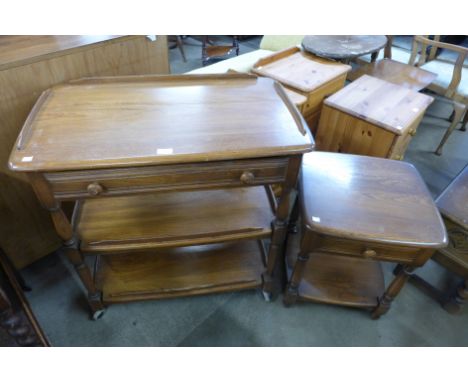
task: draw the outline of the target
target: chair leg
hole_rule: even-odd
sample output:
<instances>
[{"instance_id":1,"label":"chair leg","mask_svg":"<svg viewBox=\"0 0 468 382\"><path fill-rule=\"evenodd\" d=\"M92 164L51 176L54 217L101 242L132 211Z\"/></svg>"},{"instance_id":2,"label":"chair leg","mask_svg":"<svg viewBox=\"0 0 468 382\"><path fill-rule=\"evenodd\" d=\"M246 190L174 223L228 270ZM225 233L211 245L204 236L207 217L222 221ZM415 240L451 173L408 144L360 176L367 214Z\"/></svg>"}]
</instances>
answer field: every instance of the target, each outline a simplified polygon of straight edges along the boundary
<instances>
[{"instance_id":1,"label":"chair leg","mask_svg":"<svg viewBox=\"0 0 468 382\"><path fill-rule=\"evenodd\" d=\"M468 121L468 110L465 110L465 114L463 119L461 128L459 129L462 131L466 131L466 125Z\"/></svg>"},{"instance_id":2,"label":"chair leg","mask_svg":"<svg viewBox=\"0 0 468 382\"><path fill-rule=\"evenodd\" d=\"M447 130L440 143L435 152L436 155L441 155L442 153L442 149L449 137L460 121L466 108L466 106L457 102L454 102L454 115L453 120L451 124Z\"/></svg>"},{"instance_id":3,"label":"chair leg","mask_svg":"<svg viewBox=\"0 0 468 382\"><path fill-rule=\"evenodd\" d=\"M443 305L444 309L453 314L457 314L461 312L463 305L468 299L468 279L464 279L460 284L456 290L449 298L447 302Z\"/></svg>"},{"instance_id":4,"label":"chair leg","mask_svg":"<svg viewBox=\"0 0 468 382\"><path fill-rule=\"evenodd\" d=\"M180 51L184 62L186 62L186 58L183 46L183 42L180 36L178 35L176 35L176 43Z\"/></svg>"}]
</instances>

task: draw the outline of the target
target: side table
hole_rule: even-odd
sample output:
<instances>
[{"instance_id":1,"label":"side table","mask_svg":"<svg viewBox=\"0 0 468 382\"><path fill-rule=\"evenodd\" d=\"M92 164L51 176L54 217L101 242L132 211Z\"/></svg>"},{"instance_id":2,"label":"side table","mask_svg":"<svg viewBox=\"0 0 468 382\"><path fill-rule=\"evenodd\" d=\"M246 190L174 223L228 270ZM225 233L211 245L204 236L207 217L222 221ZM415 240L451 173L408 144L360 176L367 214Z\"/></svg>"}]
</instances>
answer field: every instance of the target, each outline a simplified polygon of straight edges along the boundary
<instances>
[{"instance_id":1,"label":"side table","mask_svg":"<svg viewBox=\"0 0 468 382\"><path fill-rule=\"evenodd\" d=\"M444 224L425 184L415 168L407 163L379 158L331 153L314 152L304 155L299 190L302 221L302 233L299 253L289 255L287 264L289 282L283 298L287 307L298 299L372 309L372 318L378 318L389 310L391 303L401 290L412 271L426 262L436 249L446 246L447 240ZM379 261L393 262L401 265L394 279L386 289Z\"/></svg>"}]
</instances>

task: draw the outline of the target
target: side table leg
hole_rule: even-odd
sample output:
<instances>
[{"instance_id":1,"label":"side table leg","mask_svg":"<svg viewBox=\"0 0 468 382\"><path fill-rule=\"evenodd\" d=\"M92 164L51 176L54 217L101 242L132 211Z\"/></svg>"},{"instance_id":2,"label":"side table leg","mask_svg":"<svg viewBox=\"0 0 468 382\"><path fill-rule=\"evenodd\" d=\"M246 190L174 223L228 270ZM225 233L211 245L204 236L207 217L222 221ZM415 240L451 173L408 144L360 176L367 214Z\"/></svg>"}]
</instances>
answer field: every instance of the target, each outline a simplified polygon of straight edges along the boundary
<instances>
[{"instance_id":1,"label":"side table leg","mask_svg":"<svg viewBox=\"0 0 468 382\"><path fill-rule=\"evenodd\" d=\"M88 293L88 302L92 311L93 319L101 317L105 309L102 300L101 292L96 289L91 272L87 265L85 264L83 255L79 250L79 243L73 231L72 225L61 207L60 202L55 200L50 185L43 175L38 173L32 173L28 175L31 184L42 205L49 211L52 220L57 233L63 241L66 255L75 268Z\"/></svg>"},{"instance_id":2,"label":"side table leg","mask_svg":"<svg viewBox=\"0 0 468 382\"><path fill-rule=\"evenodd\" d=\"M288 307L295 303L297 299L298 295L298 288L303 276L304 269L309 258L309 253L307 248L302 248L298 255L291 277L291 279L286 288L285 293L283 299L283 304Z\"/></svg>"},{"instance_id":3,"label":"side table leg","mask_svg":"<svg viewBox=\"0 0 468 382\"><path fill-rule=\"evenodd\" d=\"M273 222L273 229L267 262L267 268L263 275L263 293L267 300L269 300L273 292L274 286L273 274L278 264L278 257L284 250L284 245L288 227L288 223L290 199L290 195L296 184L301 162L302 156L290 157L287 172L286 179L284 183L279 203L277 207L275 220Z\"/></svg>"},{"instance_id":4,"label":"side table leg","mask_svg":"<svg viewBox=\"0 0 468 382\"><path fill-rule=\"evenodd\" d=\"M297 194L295 199L294 202L288 226L288 232L292 234L296 234L298 231L297 223L298 223L300 212L300 208L299 195Z\"/></svg>"},{"instance_id":5,"label":"side table leg","mask_svg":"<svg viewBox=\"0 0 468 382\"><path fill-rule=\"evenodd\" d=\"M460 284L455 291L449 298L447 302L443 304L443 308L447 311L452 314L457 314L461 312L464 304L468 299L468 279L464 279Z\"/></svg>"},{"instance_id":6,"label":"side table leg","mask_svg":"<svg viewBox=\"0 0 468 382\"><path fill-rule=\"evenodd\" d=\"M384 314L390 309L391 304L394 299L399 293L402 288L410 276L414 269L406 265L401 265L401 268L399 265L395 270L396 275L382 296L378 301L378 305L372 313L372 318L377 319Z\"/></svg>"},{"instance_id":7,"label":"side table leg","mask_svg":"<svg viewBox=\"0 0 468 382\"><path fill-rule=\"evenodd\" d=\"M105 313L105 308L102 302L102 293L96 289L92 275L89 267L85 264L84 257L78 248L78 242L74 237L68 241L64 243L66 254L69 260L73 265L79 276L88 293L87 299L91 310L93 319L99 319Z\"/></svg>"}]
</instances>

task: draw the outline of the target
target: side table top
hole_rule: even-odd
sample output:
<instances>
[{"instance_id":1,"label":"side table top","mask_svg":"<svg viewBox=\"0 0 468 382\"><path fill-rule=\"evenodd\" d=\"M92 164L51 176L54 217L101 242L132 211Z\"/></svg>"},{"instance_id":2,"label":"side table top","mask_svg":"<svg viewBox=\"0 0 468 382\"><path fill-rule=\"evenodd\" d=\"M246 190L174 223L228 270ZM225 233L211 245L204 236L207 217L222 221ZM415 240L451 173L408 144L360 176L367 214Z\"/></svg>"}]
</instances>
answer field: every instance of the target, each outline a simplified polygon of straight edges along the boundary
<instances>
[{"instance_id":1,"label":"side table top","mask_svg":"<svg viewBox=\"0 0 468 382\"><path fill-rule=\"evenodd\" d=\"M436 200L436 204L443 215L468 230L468 164L440 195Z\"/></svg>"},{"instance_id":2,"label":"side table top","mask_svg":"<svg viewBox=\"0 0 468 382\"><path fill-rule=\"evenodd\" d=\"M313 149L313 139L307 131L305 123L279 84L270 79L238 74L216 75L146 76L113 77L98 79L85 79L52 88L42 95L29 115L10 157L10 168L19 171L59 171L66 170L185 163L300 154Z\"/></svg>"},{"instance_id":3,"label":"side table top","mask_svg":"<svg viewBox=\"0 0 468 382\"><path fill-rule=\"evenodd\" d=\"M445 227L435 204L424 182L414 166L406 162L363 156L321 152L312 152L303 156L301 190L304 220L311 229L319 233L336 237L423 248L435 248L444 247L447 242Z\"/></svg>"},{"instance_id":4,"label":"side table top","mask_svg":"<svg viewBox=\"0 0 468 382\"><path fill-rule=\"evenodd\" d=\"M433 98L410 89L376 78L366 75L364 75L329 97L324 102L325 104L388 130L397 135L403 135L413 122L424 113L426 108L433 102Z\"/></svg>"},{"instance_id":5,"label":"side table top","mask_svg":"<svg viewBox=\"0 0 468 382\"><path fill-rule=\"evenodd\" d=\"M360 56L377 51L384 47L387 42L386 36L382 35L310 35L303 38L302 45L305 50L316 55L323 57L335 59L346 59Z\"/></svg>"}]
</instances>

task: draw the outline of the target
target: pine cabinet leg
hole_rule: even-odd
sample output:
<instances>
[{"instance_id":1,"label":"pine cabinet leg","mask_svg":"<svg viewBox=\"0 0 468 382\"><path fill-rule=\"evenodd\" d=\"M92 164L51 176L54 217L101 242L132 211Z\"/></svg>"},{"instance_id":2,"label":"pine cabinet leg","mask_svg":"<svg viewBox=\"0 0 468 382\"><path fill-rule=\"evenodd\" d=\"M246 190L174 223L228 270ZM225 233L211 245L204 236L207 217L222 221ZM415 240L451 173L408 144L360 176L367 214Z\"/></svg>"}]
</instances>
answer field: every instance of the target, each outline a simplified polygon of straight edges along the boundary
<instances>
[{"instance_id":1,"label":"pine cabinet leg","mask_svg":"<svg viewBox=\"0 0 468 382\"><path fill-rule=\"evenodd\" d=\"M460 284L455 291L449 298L447 302L443 304L443 308L447 311L452 314L456 314L461 313L464 304L468 299L468 279L464 279Z\"/></svg>"},{"instance_id":2,"label":"pine cabinet leg","mask_svg":"<svg viewBox=\"0 0 468 382\"><path fill-rule=\"evenodd\" d=\"M378 300L378 305L372 313L372 318L377 319L384 314L387 313L391 306L391 304L394 299L399 293L402 288L410 276L414 269L406 265L402 265L395 269L396 276L395 277L382 296Z\"/></svg>"}]
</instances>

